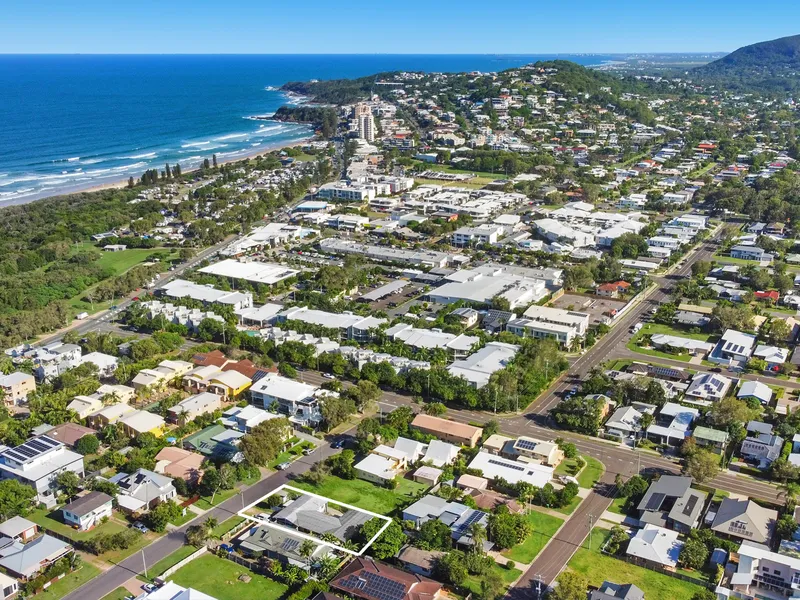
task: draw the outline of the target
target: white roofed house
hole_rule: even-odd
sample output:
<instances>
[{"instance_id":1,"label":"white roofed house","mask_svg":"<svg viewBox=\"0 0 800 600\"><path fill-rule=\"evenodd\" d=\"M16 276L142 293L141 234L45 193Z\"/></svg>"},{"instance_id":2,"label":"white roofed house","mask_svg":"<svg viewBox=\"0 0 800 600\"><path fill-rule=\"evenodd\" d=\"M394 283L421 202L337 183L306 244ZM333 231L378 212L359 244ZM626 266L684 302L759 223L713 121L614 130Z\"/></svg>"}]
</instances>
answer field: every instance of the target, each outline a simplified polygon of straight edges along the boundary
<instances>
[{"instance_id":1,"label":"white roofed house","mask_svg":"<svg viewBox=\"0 0 800 600\"><path fill-rule=\"evenodd\" d=\"M603 426L605 433L623 439L634 436L641 429L640 422L643 414L637 410L632 406L624 406L617 409L609 418Z\"/></svg>"},{"instance_id":2,"label":"white roofed house","mask_svg":"<svg viewBox=\"0 0 800 600\"><path fill-rule=\"evenodd\" d=\"M773 394L772 390L766 384L756 381L745 381L742 384L737 394L737 398L743 399L754 398L758 399L763 405L767 405L771 401Z\"/></svg>"},{"instance_id":3,"label":"white roofed house","mask_svg":"<svg viewBox=\"0 0 800 600\"><path fill-rule=\"evenodd\" d=\"M630 541L627 550L627 555L646 565L652 565L672 570L676 568L679 556L684 544L677 539L680 533L647 523Z\"/></svg>"},{"instance_id":4,"label":"white roofed house","mask_svg":"<svg viewBox=\"0 0 800 600\"><path fill-rule=\"evenodd\" d=\"M737 363L740 367L744 365L750 357L756 343L756 336L729 329L724 332L724 333L714 349L707 359L718 364L732 364Z\"/></svg>"},{"instance_id":5,"label":"white roofed house","mask_svg":"<svg viewBox=\"0 0 800 600\"><path fill-rule=\"evenodd\" d=\"M685 393L687 397L694 398L705 401L718 401L725 397L732 384L732 380L715 373L710 373L700 372L694 376Z\"/></svg>"},{"instance_id":6,"label":"white roofed house","mask_svg":"<svg viewBox=\"0 0 800 600\"><path fill-rule=\"evenodd\" d=\"M689 437L689 431L693 422L699 415L698 409L686 407L676 403L666 402L656 416L655 422L646 429L646 437L652 441L673 446L680 446L686 437Z\"/></svg>"},{"instance_id":7,"label":"white roofed house","mask_svg":"<svg viewBox=\"0 0 800 600\"><path fill-rule=\"evenodd\" d=\"M524 481L536 487L542 487L553 478L553 467L532 463L513 460L480 451L475 456L469 465L469 469L478 469L482 471L485 478L491 480L497 477L501 477L513 485L520 481Z\"/></svg>"},{"instance_id":8,"label":"white roofed house","mask_svg":"<svg viewBox=\"0 0 800 600\"><path fill-rule=\"evenodd\" d=\"M168 409L168 418L171 422L183 425L202 415L209 414L221 408L222 404L222 398L216 394L208 392L202 392L202 393L191 396L183 400Z\"/></svg>"},{"instance_id":9,"label":"white roofed house","mask_svg":"<svg viewBox=\"0 0 800 600\"><path fill-rule=\"evenodd\" d=\"M789 350L774 346L761 344L756 347L753 353L753 358L763 359L766 362L767 370L777 370L788 360L789 354Z\"/></svg>"},{"instance_id":10,"label":"white roofed house","mask_svg":"<svg viewBox=\"0 0 800 600\"><path fill-rule=\"evenodd\" d=\"M656 348L677 349L696 356L704 356L714 349L714 344L693 339L666 334L654 334L650 336L651 345Z\"/></svg>"},{"instance_id":11,"label":"white roofed house","mask_svg":"<svg viewBox=\"0 0 800 600\"><path fill-rule=\"evenodd\" d=\"M462 334L458 335L446 333L439 329L419 329L404 323L400 323L384 331L386 335L394 340L400 340L405 344L414 348L427 350L440 349L445 350L454 358L463 358L469 355L474 347L481 342L479 337Z\"/></svg>"},{"instance_id":12,"label":"white roofed house","mask_svg":"<svg viewBox=\"0 0 800 600\"><path fill-rule=\"evenodd\" d=\"M424 457L422 457L422 462L429 462L436 467L442 467L452 463L458 455L460 448L452 444L435 439L430 441L426 448Z\"/></svg>"},{"instance_id":13,"label":"white roofed house","mask_svg":"<svg viewBox=\"0 0 800 600\"><path fill-rule=\"evenodd\" d=\"M43 435L12 448L6 448L0 452L0 479L14 479L33 488L36 492L38 501L51 508L56 504L57 476L63 471L72 471L82 478L84 474L84 464L82 456L70 450L62 443Z\"/></svg>"},{"instance_id":14,"label":"white roofed house","mask_svg":"<svg viewBox=\"0 0 800 600\"><path fill-rule=\"evenodd\" d=\"M489 381L492 374L507 367L516 356L519 346L500 342L491 342L463 360L454 361L447 369L450 374L464 378L473 386L479 389L485 386Z\"/></svg>"},{"instance_id":15,"label":"white roofed house","mask_svg":"<svg viewBox=\"0 0 800 600\"><path fill-rule=\"evenodd\" d=\"M290 422L299 426L317 426L322 420L320 409L320 399L326 395L334 393L309 384L289 379L274 373L269 373L254 384L250 389L251 398L254 405L267 409L277 402L278 412L288 415Z\"/></svg>"},{"instance_id":16,"label":"white roofed house","mask_svg":"<svg viewBox=\"0 0 800 600\"><path fill-rule=\"evenodd\" d=\"M382 485L391 480L394 480L406 467L405 457L402 452L391 453L381 449L393 450L391 448L379 446L376 450L369 454L363 459L354 465L354 469L357 477L361 479Z\"/></svg>"},{"instance_id":17,"label":"white roofed house","mask_svg":"<svg viewBox=\"0 0 800 600\"><path fill-rule=\"evenodd\" d=\"M717 598L748 599L753 598L778 599L796 596L796 591L800 583L800 559L794 554L784 554L771 551L768 546L750 540L742 542L726 567L725 573L716 590Z\"/></svg>"},{"instance_id":18,"label":"white roofed house","mask_svg":"<svg viewBox=\"0 0 800 600\"><path fill-rule=\"evenodd\" d=\"M131 474L120 473L110 478L111 482L117 484L119 488L117 499L119 508L132 514L138 514L145 513L158 504L175 498L177 494L171 478L145 469L140 469Z\"/></svg>"},{"instance_id":19,"label":"white roofed house","mask_svg":"<svg viewBox=\"0 0 800 600\"><path fill-rule=\"evenodd\" d=\"M111 377L116 370L118 363L118 358L110 355L99 352L92 352L81 357L79 364L93 363L98 368L98 372L101 378Z\"/></svg>"},{"instance_id":20,"label":"white roofed house","mask_svg":"<svg viewBox=\"0 0 800 600\"><path fill-rule=\"evenodd\" d=\"M301 307L293 307L276 314L276 322L281 323L296 320L306 323L339 330L341 338L359 341L369 341L372 337L374 329L387 322L386 318L380 318L369 316L365 317L348 312L339 314Z\"/></svg>"}]
</instances>

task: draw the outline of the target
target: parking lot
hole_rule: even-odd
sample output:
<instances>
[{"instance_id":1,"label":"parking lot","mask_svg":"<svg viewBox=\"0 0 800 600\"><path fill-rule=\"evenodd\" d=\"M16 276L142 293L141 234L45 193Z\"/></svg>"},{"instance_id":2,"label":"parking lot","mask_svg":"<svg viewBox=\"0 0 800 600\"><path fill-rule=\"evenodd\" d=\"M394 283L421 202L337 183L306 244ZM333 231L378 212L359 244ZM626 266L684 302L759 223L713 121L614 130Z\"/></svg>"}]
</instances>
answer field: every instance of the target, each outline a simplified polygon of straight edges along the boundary
<instances>
[{"instance_id":1,"label":"parking lot","mask_svg":"<svg viewBox=\"0 0 800 600\"><path fill-rule=\"evenodd\" d=\"M401 306L422 293L423 285L411 283L403 289L380 299L369 303L370 308L374 310L389 310ZM375 286L364 292L371 291L381 286Z\"/></svg>"},{"instance_id":2,"label":"parking lot","mask_svg":"<svg viewBox=\"0 0 800 600\"><path fill-rule=\"evenodd\" d=\"M586 296L575 294L565 294L552 303L552 307L587 313L590 313L590 323L593 324L604 322L604 318L610 311L619 310L626 305L625 301L609 298L590 296Z\"/></svg>"}]
</instances>

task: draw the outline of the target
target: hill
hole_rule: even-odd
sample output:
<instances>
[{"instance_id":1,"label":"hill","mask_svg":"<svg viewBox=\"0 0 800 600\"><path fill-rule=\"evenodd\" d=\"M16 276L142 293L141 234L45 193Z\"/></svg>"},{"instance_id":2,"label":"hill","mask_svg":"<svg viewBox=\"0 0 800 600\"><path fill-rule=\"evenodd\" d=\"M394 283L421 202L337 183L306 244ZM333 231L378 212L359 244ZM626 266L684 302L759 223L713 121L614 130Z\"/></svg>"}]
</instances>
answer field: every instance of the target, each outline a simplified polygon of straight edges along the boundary
<instances>
[{"instance_id":1,"label":"hill","mask_svg":"<svg viewBox=\"0 0 800 600\"><path fill-rule=\"evenodd\" d=\"M770 92L800 90L800 34L745 46L720 59L695 69L691 72L701 79L713 83L720 83L729 87Z\"/></svg>"}]
</instances>

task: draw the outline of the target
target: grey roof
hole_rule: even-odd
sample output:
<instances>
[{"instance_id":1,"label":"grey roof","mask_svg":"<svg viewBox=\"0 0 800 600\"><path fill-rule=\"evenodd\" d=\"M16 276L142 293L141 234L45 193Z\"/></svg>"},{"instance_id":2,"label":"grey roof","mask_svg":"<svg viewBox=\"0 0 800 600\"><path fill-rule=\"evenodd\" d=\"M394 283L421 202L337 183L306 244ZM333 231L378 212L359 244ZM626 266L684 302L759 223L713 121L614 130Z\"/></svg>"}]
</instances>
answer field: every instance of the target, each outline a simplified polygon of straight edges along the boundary
<instances>
[{"instance_id":1,"label":"grey roof","mask_svg":"<svg viewBox=\"0 0 800 600\"><path fill-rule=\"evenodd\" d=\"M706 493L695 489L689 488L684 495L677 499L669 513L668 518L675 522L682 524L688 527L694 527L699 518L707 497Z\"/></svg>"},{"instance_id":2,"label":"grey roof","mask_svg":"<svg viewBox=\"0 0 800 600\"><path fill-rule=\"evenodd\" d=\"M30 529L36 527L35 523L19 516L14 516L1 523L0 524L0 534L12 538L16 537Z\"/></svg>"},{"instance_id":3,"label":"grey roof","mask_svg":"<svg viewBox=\"0 0 800 600\"><path fill-rule=\"evenodd\" d=\"M639 588L633 584L618 584L607 581L604 581L597 590L590 591L589 600L645 600L644 592Z\"/></svg>"},{"instance_id":4,"label":"grey roof","mask_svg":"<svg viewBox=\"0 0 800 600\"><path fill-rule=\"evenodd\" d=\"M638 506L637 509L641 511L658 511L665 498L678 498L683 496L691 486L692 481L691 477L663 475L656 481L651 484Z\"/></svg>"},{"instance_id":5,"label":"grey roof","mask_svg":"<svg viewBox=\"0 0 800 600\"><path fill-rule=\"evenodd\" d=\"M62 510L78 516L84 515L96 509L113 500L111 496L105 493L97 491L93 491L85 495L64 506Z\"/></svg>"},{"instance_id":6,"label":"grey roof","mask_svg":"<svg viewBox=\"0 0 800 600\"><path fill-rule=\"evenodd\" d=\"M762 507L751 500L724 498L719 507L711 527L715 531L742 538L758 543L769 543L778 515L777 511Z\"/></svg>"},{"instance_id":7,"label":"grey roof","mask_svg":"<svg viewBox=\"0 0 800 600\"><path fill-rule=\"evenodd\" d=\"M7 569L10 573L27 576L36 573L41 569L42 563L54 557L62 556L71 550L71 545L49 535L44 535L25 544L16 542L0 550L0 567Z\"/></svg>"},{"instance_id":8,"label":"grey roof","mask_svg":"<svg viewBox=\"0 0 800 600\"><path fill-rule=\"evenodd\" d=\"M283 521L300 529L319 534L331 533L341 540L347 540L353 537L361 525L370 519L369 515L356 510L348 510L339 517L326 513L327 504L325 500L306 495L293 501L287 506L274 515L274 520Z\"/></svg>"},{"instance_id":9,"label":"grey roof","mask_svg":"<svg viewBox=\"0 0 800 600\"><path fill-rule=\"evenodd\" d=\"M271 552L282 555L290 561L306 565L306 559L299 551L305 539L281 530L262 525L251 529L248 536L240 538L239 543L242 548L254 552ZM316 558L330 553L330 547L322 544L316 547L311 557Z\"/></svg>"},{"instance_id":10,"label":"grey roof","mask_svg":"<svg viewBox=\"0 0 800 600\"><path fill-rule=\"evenodd\" d=\"M746 430L749 432L770 435L773 429L772 425L767 423L752 420L747 423Z\"/></svg>"}]
</instances>

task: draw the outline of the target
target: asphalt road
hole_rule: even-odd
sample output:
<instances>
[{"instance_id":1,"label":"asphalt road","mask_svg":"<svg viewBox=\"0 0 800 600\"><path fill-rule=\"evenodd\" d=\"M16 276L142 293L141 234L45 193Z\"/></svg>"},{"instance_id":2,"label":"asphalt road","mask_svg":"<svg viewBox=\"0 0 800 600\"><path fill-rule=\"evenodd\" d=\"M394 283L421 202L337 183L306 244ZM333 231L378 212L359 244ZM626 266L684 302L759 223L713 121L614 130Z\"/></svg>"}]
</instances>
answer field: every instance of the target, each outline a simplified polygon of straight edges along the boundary
<instances>
[{"instance_id":1,"label":"asphalt road","mask_svg":"<svg viewBox=\"0 0 800 600\"><path fill-rule=\"evenodd\" d=\"M163 536L139 552L127 558L66 596L63 600L99 600L137 575L144 573L146 564L152 566L184 545L186 529L193 524L200 523L210 516L215 517L220 523L234 515L245 506L256 501L283 484L288 483L299 475L309 470L314 463L324 460L339 451L331 448L328 443L324 442L310 456L302 456L291 464L287 470L273 473L202 515Z\"/></svg>"}]
</instances>

